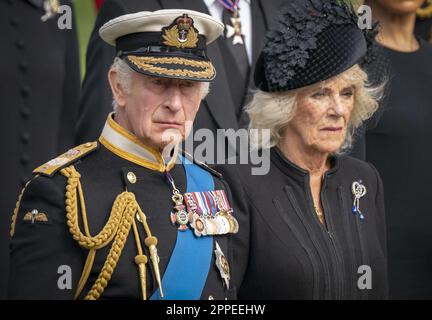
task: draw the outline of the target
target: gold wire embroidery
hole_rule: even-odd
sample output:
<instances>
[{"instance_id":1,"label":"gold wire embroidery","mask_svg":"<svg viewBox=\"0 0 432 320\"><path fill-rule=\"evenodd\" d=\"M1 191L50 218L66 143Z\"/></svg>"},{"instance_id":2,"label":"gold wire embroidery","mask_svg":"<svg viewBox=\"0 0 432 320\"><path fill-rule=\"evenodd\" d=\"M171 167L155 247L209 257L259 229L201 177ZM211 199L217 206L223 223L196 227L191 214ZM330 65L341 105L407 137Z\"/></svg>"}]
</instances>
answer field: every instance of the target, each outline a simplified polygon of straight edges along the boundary
<instances>
[{"instance_id":1,"label":"gold wire embroidery","mask_svg":"<svg viewBox=\"0 0 432 320\"><path fill-rule=\"evenodd\" d=\"M420 19L424 19L431 18L432 16L432 0L427 0L428 5L425 7L417 9L417 15Z\"/></svg>"},{"instance_id":2,"label":"gold wire embroidery","mask_svg":"<svg viewBox=\"0 0 432 320\"><path fill-rule=\"evenodd\" d=\"M163 43L168 46L174 46L178 48L194 48L197 46L198 38L198 34L193 27L189 28L187 35L187 37L184 42L180 42L178 35L179 30L177 25L175 25L169 29L164 30L165 32L166 33L162 36L165 41Z\"/></svg>"},{"instance_id":3,"label":"gold wire embroidery","mask_svg":"<svg viewBox=\"0 0 432 320\"><path fill-rule=\"evenodd\" d=\"M215 73L213 65L207 61L199 61L177 57L157 57L135 56L128 56L129 61L139 68L150 72L168 76L173 76L199 78L204 78L209 79L213 77ZM159 66L155 66L155 64L172 64L189 66L204 69L200 71L189 70L185 69L170 69L163 67Z\"/></svg>"}]
</instances>

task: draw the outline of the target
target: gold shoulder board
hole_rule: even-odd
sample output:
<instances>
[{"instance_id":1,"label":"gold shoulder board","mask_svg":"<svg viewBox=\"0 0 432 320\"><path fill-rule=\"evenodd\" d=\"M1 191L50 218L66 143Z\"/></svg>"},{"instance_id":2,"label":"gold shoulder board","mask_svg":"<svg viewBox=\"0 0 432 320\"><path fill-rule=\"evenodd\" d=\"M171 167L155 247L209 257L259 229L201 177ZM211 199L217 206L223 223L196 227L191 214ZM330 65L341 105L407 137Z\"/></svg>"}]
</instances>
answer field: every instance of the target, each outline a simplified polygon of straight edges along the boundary
<instances>
[{"instance_id":1,"label":"gold shoulder board","mask_svg":"<svg viewBox=\"0 0 432 320\"><path fill-rule=\"evenodd\" d=\"M39 174L52 177L57 171L66 166L97 149L99 143L95 142L89 142L76 147L71 149L65 153L55 158L40 166L33 171L33 174Z\"/></svg>"}]
</instances>

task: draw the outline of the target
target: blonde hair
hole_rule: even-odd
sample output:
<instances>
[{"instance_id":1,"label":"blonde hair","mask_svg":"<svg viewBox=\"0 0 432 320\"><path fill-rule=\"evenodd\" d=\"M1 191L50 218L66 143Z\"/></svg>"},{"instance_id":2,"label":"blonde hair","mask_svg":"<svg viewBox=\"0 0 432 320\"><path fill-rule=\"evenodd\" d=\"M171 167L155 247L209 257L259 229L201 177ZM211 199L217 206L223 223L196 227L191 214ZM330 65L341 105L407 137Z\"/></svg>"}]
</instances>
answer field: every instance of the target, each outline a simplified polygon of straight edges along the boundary
<instances>
[{"instance_id":1,"label":"blonde hair","mask_svg":"<svg viewBox=\"0 0 432 320\"><path fill-rule=\"evenodd\" d=\"M296 114L297 102L298 94L312 86L302 88L281 92L266 92L259 90L255 91L252 99L245 109L250 118L249 129L259 129L253 130L255 135L253 144L256 148L261 149L269 148L278 144L285 129ZM336 153L341 153L348 150L352 147L354 133L356 129L360 127L364 121L370 118L378 108L384 87L384 83L376 87L370 87L367 74L357 64L346 71L337 76L342 78L354 86L355 90L354 95L354 107L348 125L347 133L344 142ZM269 141L264 141L262 130L270 130ZM320 83L311 86L325 85L326 80Z\"/></svg>"}]
</instances>

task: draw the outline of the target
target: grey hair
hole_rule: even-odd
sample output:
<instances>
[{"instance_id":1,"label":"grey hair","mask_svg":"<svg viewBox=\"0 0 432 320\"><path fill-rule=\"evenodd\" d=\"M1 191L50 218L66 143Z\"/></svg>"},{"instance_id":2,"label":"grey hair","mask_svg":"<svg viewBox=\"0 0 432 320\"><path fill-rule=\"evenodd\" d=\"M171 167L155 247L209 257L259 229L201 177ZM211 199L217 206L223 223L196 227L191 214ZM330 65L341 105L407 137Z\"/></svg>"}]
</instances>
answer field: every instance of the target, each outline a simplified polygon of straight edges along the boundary
<instances>
[{"instance_id":1,"label":"grey hair","mask_svg":"<svg viewBox=\"0 0 432 320\"><path fill-rule=\"evenodd\" d=\"M118 75L118 82L120 85L127 93L130 92L132 74L135 72L122 58L116 57L111 65L111 69L116 71ZM201 84L200 88L201 94L202 101L208 94L210 90L210 82L200 82ZM117 112L118 104L113 97L112 106L113 104L113 110Z\"/></svg>"},{"instance_id":2,"label":"grey hair","mask_svg":"<svg viewBox=\"0 0 432 320\"><path fill-rule=\"evenodd\" d=\"M252 99L245 109L250 118L249 129L259 129L253 130L254 138L253 143L255 148L262 149L273 147L279 143L285 129L296 114L298 94L308 87L281 92L266 92L259 90L255 91ZM338 76L343 78L353 84L355 88L354 99L354 107L348 124L347 133L344 141L339 149L336 153L340 154L348 151L352 148L354 132L361 126L363 122L370 118L378 108L379 101L382 97L385 85L385 82L378 86L374 87L370 86L367 74L357 64ZM264 141L262 130L269 130L269 141Z\"/></svg>"}]
</instances>

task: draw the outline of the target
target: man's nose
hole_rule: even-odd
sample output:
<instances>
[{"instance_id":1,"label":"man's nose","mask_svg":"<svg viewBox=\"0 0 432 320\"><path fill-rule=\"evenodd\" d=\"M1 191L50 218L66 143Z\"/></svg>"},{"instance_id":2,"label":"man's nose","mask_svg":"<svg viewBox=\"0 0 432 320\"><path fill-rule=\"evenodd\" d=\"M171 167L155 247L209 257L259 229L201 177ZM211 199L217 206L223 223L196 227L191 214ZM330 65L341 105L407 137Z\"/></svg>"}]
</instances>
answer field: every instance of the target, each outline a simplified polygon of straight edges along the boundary
<instances>
[{"instance_id":1,"label":"man's nose","mask_svg":"<svg viewBox=\"0 0 432 320\"><path fill-rule=\"evenodd\" d=\"M169 88L167 93L168 95L166 104L168 108L175 112L181 110L182 108L182 98L181 91L179 87L174 85Z\"/></svg>"}]
</instances>

